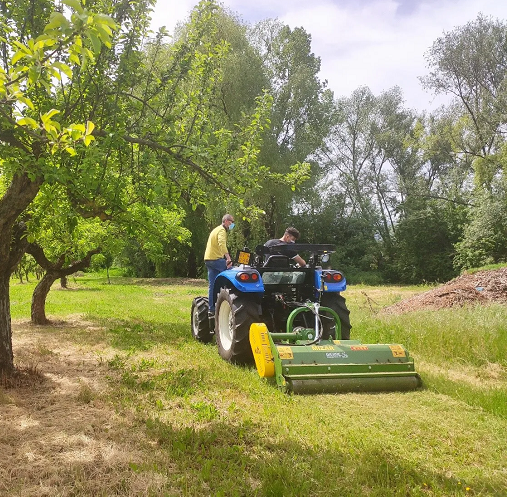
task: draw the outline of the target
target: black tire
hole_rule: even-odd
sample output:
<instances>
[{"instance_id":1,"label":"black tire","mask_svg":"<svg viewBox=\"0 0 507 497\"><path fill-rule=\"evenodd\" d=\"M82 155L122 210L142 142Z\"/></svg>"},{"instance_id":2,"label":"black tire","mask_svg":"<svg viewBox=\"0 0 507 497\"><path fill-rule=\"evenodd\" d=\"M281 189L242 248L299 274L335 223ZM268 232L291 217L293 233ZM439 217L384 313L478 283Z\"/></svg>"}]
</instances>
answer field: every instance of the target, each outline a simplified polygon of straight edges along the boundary
<instances>
[{"instance_id":1,"label":"black tire","mask_svg":"<svg viewBox=\"0 0 507 497\"><path fill-rule=\"evenodd\" d=\"M202 297L195 297L192 303L191 314L191 328L193 337L198 341L204 343L208 343L212 341L213 337L213 333L210 327L208 312L208 298Z\"/></svg>"},{"instance_id":2,"label":"black tire","mask_svg":"<svg viewBox=\"0 0 507 497\"><path fill-rule=\"evenodd\" d=\"M248 295L238 295L226 288L222 288L219 294L216 305L215 332L219 355L226 361L238 364L247 364L253 362L253 356L250 345L249 338L249 332L251 324L259 321L259 305L253 300L248 298Z\"/></svg>"},{"instance_id":3,"label":"black tire","mask_svg":"<svg viewBox=\"0 0 507 497\"><path fill-rule=\"evenodd\" d=\"M325 293L322 297L320 304L323 306L328 307L335 311L340 318L341 328L341 340L350 340L350 333L351 327L349 314L351 314L347 307L345 298L338 293ZM336 339L336 327L334 319L322 318L323 336L324 339Z\"/></svg>"}]
</instances>

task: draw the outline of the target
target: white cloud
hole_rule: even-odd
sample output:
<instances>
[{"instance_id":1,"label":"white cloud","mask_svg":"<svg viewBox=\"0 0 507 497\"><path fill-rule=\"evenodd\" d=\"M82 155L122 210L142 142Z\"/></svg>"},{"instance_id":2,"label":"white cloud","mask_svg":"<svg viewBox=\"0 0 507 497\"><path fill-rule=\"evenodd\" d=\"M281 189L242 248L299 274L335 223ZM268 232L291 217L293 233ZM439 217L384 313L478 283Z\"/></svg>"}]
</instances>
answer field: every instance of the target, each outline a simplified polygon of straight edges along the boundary
<instances>
[{"instance_id":1,"label":"white cloud","mask_svg":"<svg viewBox=\"0 0 507 497\"><path fill-rule=\"evenodd\" d=\"M408 107L420 110L428 110L442 103L443 99L434 100L430 94L422 90L418 77L428 74L423 55L443 32L465 24L477 18L478 13L507 20L507 2L496 0L437 0L314 0L280 0L276 2L269 0L224 0L223 4L247 22L253 23L269 17L279 19L292 28L303 27L312 37L312 51L322 59L320 79L326 79L337 97L348 96L359 86L368 86L376 94L398 85L402 90ZM196 1L184 0L159 0L155 10L153 26L164 24L171 30L177 22L185 20Z\"/></svg>"}]
</instances>

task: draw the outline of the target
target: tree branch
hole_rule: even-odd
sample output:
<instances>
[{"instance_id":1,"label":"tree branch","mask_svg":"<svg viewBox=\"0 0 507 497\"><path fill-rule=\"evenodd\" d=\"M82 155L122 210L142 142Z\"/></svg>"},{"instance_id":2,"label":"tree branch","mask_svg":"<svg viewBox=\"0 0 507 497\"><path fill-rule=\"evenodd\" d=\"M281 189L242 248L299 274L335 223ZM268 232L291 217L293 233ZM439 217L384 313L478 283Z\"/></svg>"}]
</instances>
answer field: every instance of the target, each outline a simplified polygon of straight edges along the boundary
<instances>
[{"instance_id":1,"label":"tree branch","mask_svg":"<svg viewBox=\"0 0 507 497\"><path fill-rule=\"evenodd\" d=\"M93 255L100 253L102 249L99 247L88 251L86 255L80 260L72 263L66 267L62 267L65 259L65 254L60 255L56 263L52 263L45 254L43 248L34 242L29 244L26 250L27 253L33 256L37 263L48 272L52 272L57 273L58 277L67 276L85 268L89 267Z\"/></svg>"},{"instance_id":2,"label":"tree branch","mask_svg":"<svg viewBox=\"0 0 507 497\"><path fill-rule=\"evenodd\" d=\"M174 151L173 148L186 148L182 145L166 146L147 139L123 135L121 138L127 142L146 146L152 149L163 151L181 163L189 166L203 178L208 182L213 184L222 190L232 195L237 196L237 194L228 188L200 166L188 158ZM107 137L106 131L94 129L93 134L94 136L103 137Z\"/></svg>"}]
</instances>

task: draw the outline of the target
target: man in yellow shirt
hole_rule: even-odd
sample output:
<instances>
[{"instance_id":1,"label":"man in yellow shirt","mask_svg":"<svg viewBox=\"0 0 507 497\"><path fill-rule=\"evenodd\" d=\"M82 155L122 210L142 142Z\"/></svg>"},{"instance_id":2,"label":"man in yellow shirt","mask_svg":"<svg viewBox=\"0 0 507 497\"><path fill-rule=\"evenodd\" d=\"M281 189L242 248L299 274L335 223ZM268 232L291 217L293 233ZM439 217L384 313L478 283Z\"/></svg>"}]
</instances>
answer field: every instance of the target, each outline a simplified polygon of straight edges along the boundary
<instances>
[{"instance_id":1,"label":"man in yellow shirt","mask_svg":"<svg viewBox=\"0 0 507 497\"><path fill-rule=\"evenodd\" d=\"M235 225L233 216L229 214L225 214L222 219L222 224L213 229L209 236L204 257L205 264L208 270L209 289L208 294L209 312L214 314L215 310L213 299L213 288L215 280L219 273L227 269L232 263L226 243L228 231L233 229Z\"/></svg>"}]
</instances>

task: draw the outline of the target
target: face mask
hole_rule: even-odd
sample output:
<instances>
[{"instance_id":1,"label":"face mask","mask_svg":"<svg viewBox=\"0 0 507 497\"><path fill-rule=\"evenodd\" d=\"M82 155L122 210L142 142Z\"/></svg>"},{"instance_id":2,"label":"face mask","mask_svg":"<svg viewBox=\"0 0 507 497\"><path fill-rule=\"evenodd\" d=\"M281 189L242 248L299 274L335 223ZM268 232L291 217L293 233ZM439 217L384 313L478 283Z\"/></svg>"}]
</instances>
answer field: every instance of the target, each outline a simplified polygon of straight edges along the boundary
<instances>
[{"instance_id":1,"label":"face mask","mask_svg":"<svg viewBox=\"0 0 507 497\"><path fill-rule=\"evenodd\" d=\"M235 222L231 223L228 229L231 230L235 227L235 223L233 223Z\"/></svg>"}]
</instances>

